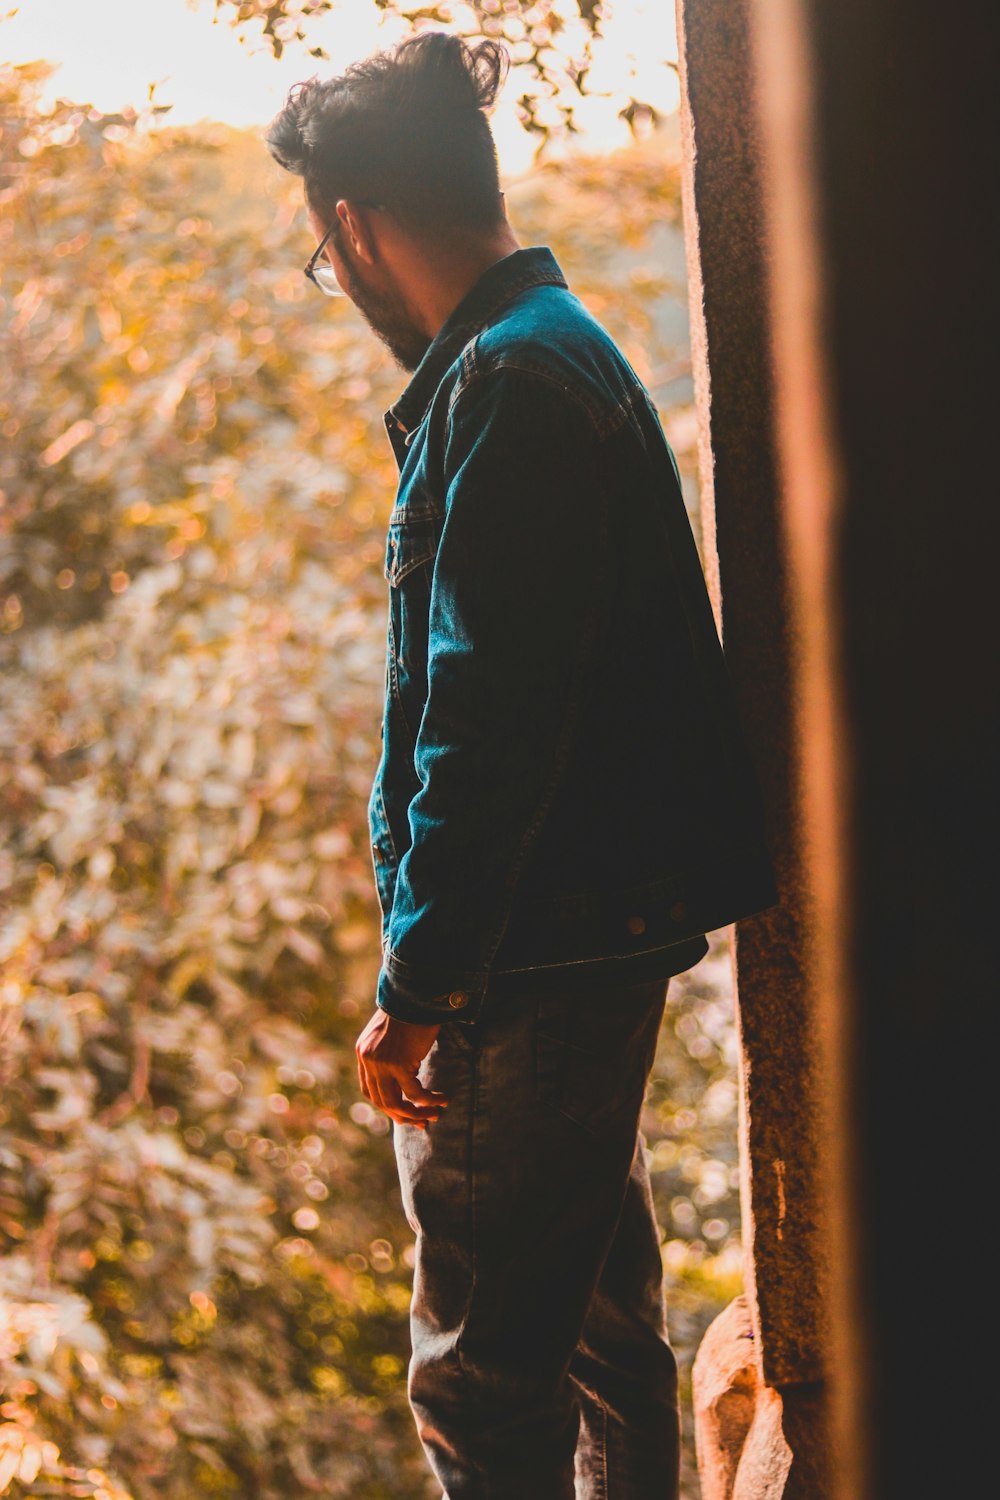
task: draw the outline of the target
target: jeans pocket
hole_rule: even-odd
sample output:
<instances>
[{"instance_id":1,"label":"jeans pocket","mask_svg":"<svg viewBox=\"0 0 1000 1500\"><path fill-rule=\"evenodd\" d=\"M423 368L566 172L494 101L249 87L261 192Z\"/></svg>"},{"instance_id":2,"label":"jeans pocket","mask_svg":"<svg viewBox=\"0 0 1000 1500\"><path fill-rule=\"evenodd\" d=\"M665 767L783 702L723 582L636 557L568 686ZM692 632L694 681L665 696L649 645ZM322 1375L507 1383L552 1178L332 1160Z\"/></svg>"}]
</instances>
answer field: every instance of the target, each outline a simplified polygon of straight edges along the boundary
<instances>
[{"instance_id":1,"label":"jeans pocket","mask_svg":"<svg viewBox=\"0 0 1000 1500\"><path fill-rule=\"evenodd\" d=\"M436 1043L445 1050L453 1050L468 1056L475 1056L480 1035L479 1023L451 1022L444 1021L441 1026Z\"/></svg>"},{"instance_id":2,"label":"jeans pocket","mask_svg":"<svg viewBox=\"0 0 1000 1500\"><path fill-rule=\"evenodd\" d=\"M603 1137L633 1134L637 1126L648 1077L653 1063L666 994L666 984L663 980L640 985L609 987L593 992L562 991L543 994L537 998L535 1029L535 1100L554 1110L591 1134Z\"/></svg>"}]
</instances>

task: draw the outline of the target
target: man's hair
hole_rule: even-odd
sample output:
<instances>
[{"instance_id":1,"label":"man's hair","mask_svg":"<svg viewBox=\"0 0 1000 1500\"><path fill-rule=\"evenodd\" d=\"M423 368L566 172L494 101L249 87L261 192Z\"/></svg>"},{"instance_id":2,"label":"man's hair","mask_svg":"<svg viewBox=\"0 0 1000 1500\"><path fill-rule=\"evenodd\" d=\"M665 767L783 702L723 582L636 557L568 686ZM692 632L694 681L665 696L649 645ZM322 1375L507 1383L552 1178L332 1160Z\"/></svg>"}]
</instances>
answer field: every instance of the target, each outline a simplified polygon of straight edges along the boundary
<instances>
[{"instance_id":1,"label":"man's hair","mask_svg":"<svg viewBox=\"0 0 1000 1500\"><path fill-rule=\"evenodd\" d=\"M268 126L263 139L279 165L304 179L306 202L321 218L330 219L339 198L382 205L412 235L432 236L441 228L471 231L494 228L503 216L495 145L485 111L496 101L510 59L503 45L487 38L473 47L455 35L429 30L348 67L342 75L326 79L315 77L293 86L280 113Z\"/></svg>"}]
</instances>

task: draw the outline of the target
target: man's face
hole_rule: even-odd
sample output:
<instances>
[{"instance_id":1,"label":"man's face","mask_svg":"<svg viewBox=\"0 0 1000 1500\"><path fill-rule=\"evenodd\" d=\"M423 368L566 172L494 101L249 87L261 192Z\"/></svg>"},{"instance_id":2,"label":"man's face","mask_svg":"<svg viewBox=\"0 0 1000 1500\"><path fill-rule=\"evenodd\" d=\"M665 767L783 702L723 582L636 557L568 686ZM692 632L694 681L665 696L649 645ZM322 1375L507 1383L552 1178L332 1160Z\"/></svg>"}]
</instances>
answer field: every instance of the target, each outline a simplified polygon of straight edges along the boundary
<instances>
[{"instance_id":1,"label":"man's face","mask_svg":"<svg viewBox=\"0 0 1000 1500\"><path fill-rule=\"evenodd\" d=\"M414 321L394 277L383 262L378 269L369 267L352 252L344 225L338 221L323 253L333 268L341 288L358 309L374 333L386 346L397 363L408 372L415 371L432 339ZM327 227L316 213L310 208L309 217L317 239L321 239Z\"/></svg>"}]
</instances>

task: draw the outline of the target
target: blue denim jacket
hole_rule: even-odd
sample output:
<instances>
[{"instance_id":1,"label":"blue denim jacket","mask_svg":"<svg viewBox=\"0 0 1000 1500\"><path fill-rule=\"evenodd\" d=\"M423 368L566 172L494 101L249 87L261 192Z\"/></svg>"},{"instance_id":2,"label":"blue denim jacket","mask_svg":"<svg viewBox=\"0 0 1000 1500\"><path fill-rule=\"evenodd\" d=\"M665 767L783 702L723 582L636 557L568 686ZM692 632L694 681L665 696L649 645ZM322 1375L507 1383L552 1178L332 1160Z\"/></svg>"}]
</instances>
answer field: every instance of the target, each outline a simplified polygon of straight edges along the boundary
<instances>
[{"instance_id":1,"label":"blue denim jacket","mask_svg":"<svg viewBox=\"0 0 1000 1500\"><path fill-rule=\"evenodd\" d=\"M754 773L737 720L724 659L674 459L646 389L607 333L570 291L549 248L519 249L488 268L441 328L384 421L401 473L388 528L385 568L389 592L386 692L381 755L368 807L374 869L383 918L377 1006L404 1021L475 1023L488 1003L539 978L645 978L681 972L708 951L703 934L774 905L778 899Z\"/></svg>"}]
</instances>

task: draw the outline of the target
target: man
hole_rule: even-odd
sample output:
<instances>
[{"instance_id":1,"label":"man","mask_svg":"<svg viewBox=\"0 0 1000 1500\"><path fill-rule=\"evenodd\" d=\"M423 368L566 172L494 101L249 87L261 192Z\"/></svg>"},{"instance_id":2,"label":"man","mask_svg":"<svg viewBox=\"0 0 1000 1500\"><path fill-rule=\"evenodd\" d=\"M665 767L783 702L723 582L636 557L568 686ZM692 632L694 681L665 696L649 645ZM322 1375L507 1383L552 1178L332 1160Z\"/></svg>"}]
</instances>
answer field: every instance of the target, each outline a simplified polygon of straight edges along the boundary
<instances>
[{"instance_id":1,"label":"man","mask_svg":"<svg viewBox=\"0 0 1000 1500\"><path fill-rule=\"evenodd\" d=\"M361 1090L391 1118L404 1207L416 1239L408 1392L419 1435L448 1500L664 1500L676 1494L679 1448L675 1360L665 1334L661 1255L638 1119L670 979L706 954L705 933L776 904L757 794L674 461L648 394L607 333L572 294L548 248L520 248L506 219L486 110L497 97L507 59L502 47L427 32L332 79L297 85L266 135L274 158L301 177L317 248L306 272L326 291L347 293L411 379L384 419L401 475L387 534L388 644L382 755L368 803L374 870L384 920L376 1008L356 1045Z\"/></svg>"}]
</instances>

